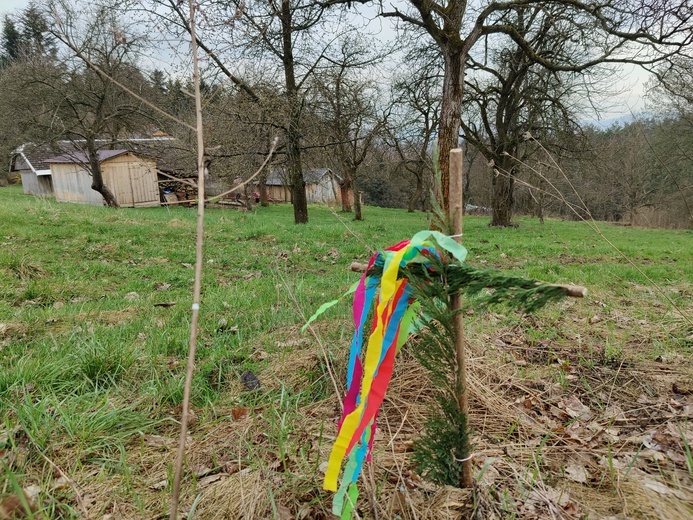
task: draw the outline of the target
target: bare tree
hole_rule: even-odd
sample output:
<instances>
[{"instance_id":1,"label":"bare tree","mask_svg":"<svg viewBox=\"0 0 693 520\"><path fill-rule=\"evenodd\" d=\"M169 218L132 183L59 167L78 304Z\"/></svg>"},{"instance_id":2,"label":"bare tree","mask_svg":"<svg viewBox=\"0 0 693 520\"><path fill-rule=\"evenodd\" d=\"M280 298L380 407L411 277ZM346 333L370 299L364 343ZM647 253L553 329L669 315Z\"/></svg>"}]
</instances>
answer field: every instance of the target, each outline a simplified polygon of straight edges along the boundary
<instances>
[{"instance_id":1,"label":"bare tree","mask_svg":"<svg viewBox=\"0 0 693 520\"><path fill-rule=\"evenodd\" d=\"M421 53L417 50L411 50L407 56L404 63L411 63L415 65L407 69L399 76L393 87L393 95L396 105L396 111L388 128L388 142L396 150L404 170L415 177L415 187L407 206L409 212L413 212L420 201L426 197L426 188L431 185L433 170L432 154L436 131L438 127L438 117L440 106L439 88L442 77L438 68L428 59L421 60Z\"/></svg>"},{"instance_id":2,"label":"bare tree","mask_svg":"<svg viewBox=\"0 0 693 520\"><path fill-rule=\"evenodd\" d=\"M458 146L466 66L472 50L479 40L495 36L509 38L524 52L529 59L554 72L566 71L579 72L601 63L652 63L674 54L692 39L693 10L687 1L674 2L667 0L654 4L640 0L603 0L597 1L563 0L549 1L529 0L471 3L466 0L409 0L403 8L391 3L377 2L382 16L394 18L427 33L439 47L444 67L440 121L438 134L440 155L441 187L440 199L446 209L449 190L449 150ZM566 36L581 43L585 52L581 54L557 55L542 53L512 21L510 14L529 7L542 9L550 20L559 6L562 10L559 25Z\"/></svg>"},{"instance_id":3,"label":"bare tree","mask_svg":"<svg viewBox=\"0 0 693 520\"><path fill-rule=\"evenodd\" d=\"M387 106L380 113L377 105L380 93L376 83L359 77L365 67L378 62L381 58L369 50L365 41L355 38L345 38L341 43L338 56L327 59L329 65L321 68L312 81L316 94L313 100L315 114L328 139L326 146L333 151L343 179L341 189L342 211L351 212L350 193L353 188L355 220L362 220L362 211L358 186L358 178L360 169L366 159L374 141L386 124L388 113Z\"/></svg>"},{"instance_id":4,"label":"bare tree","mask_svg":"<svg viewBox=\"0 0 693 520\"><path fill-rule=\"evenodd\" d=\"M290 179L295 223L308 223L307 202L302 160L302 119L304 115L305 89L308 80L325 55L333 38L326 38L328 32L319 30L328 14L325 3L315 0L211 1L204 6L208 37L197 37L199 47L220 71L254 102L276 106L273 99L269 100L253 85L258 83L275 84L281 89L284 101L278 112L271 114L274 123L280 125L284 135L283 151ZM190 31L182 8L176 0L152 0L154 6L165 6L173 16L168 20L181 30ZM236 59L242 61L246 67L242 73L232 65ZM274 75L278 64L282 75ZM254 60L252 64L246 60L250 57Z\"/></svg>"},{"instance_id":5,"label":"bare tree","mask_svg":"<svg viewBox=\"0 0 693 520\"><path fill-rule=\"evenodd\" d=\"M550 149L560 156L561 149L571 145L571 140L580 127L579 120L591 106L590 102L595 94L605 92L608 87L604 70L596 66L580 74L567 71L552 71L534 61L522 47L512 42L500 42L502 47L495 47L486 40L479 57L469 56L461 125L465 140L479 150L491 166L493 191L491 226L511 226L514 186L522 164L539 148ZM562 6L549 10L543 6L531 6L508 14L507 19L530 45L544 56L566 56L565 60L574 61L584 50L582 42L570 40L566 31L570 27L561 21ZM534 146L538 141L542 147Z\"/></svg>"},{"instance_id":6,"label":"bare tree","mask_svg":"<svg viewBox=\"0 0 693 520\"><path fill-rule=\"evenodd\" d=\"M113 78L145 95L149 84L131 60L131 48L127 36L118 29L118 21L114 10L96 6L79 12L69 3L52 4L44 17L55 17L56 22L51 29L53 35L59 40L79 48L79 52L88 59L90 65L67 54L55 62L42 59L29 59L13 65L3 77L3 91L7 97L8 106L17 120L27 127L27 135L38 141L53 142L59 139L68 140L72 143L71 149L82 152L74 156L91 175L93 189L102 195L106 204L114 207L119 205L113 194L103 181L99 156L99 149L112 147L152 121L149 113L140 101L133 98L93 68L93 64Z\"/></svg>"}]
</instances>

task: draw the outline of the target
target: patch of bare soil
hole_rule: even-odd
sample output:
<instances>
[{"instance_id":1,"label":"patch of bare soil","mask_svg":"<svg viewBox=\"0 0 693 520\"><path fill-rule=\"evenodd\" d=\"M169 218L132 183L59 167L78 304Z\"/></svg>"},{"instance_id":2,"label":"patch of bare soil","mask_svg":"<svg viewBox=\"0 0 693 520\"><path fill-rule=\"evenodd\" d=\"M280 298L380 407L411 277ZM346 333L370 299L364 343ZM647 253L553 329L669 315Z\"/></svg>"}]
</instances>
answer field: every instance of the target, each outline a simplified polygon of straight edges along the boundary
<instances>
[{"instance_id":1,"label":"patch of bare soil","mask_svg":"<svg viewBox=\"0 0 693 520\"><path fill-rule=\"evenodd\" d=\"M0 323L0 349L13 341L26 337L28 332L28 326L24 324L14 323Z\"/></svg>"}]
</instances>

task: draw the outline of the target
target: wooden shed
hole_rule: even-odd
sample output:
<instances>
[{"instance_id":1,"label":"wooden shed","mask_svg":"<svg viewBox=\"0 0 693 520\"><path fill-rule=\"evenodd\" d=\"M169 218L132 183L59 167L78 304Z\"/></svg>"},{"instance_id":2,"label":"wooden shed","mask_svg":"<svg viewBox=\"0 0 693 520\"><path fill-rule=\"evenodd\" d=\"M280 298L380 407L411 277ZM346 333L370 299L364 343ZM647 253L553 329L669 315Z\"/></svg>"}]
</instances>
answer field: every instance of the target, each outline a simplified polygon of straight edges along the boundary
<instances>
[{"instance_id":1,"label":"wooden shed","mask_svg":"<svg viewBox=\"0 0 693 520\"><path fill-rule=\"evenodd\" d=\"M341 189L342 179L329 168L323 168L321 169L313 169L304 171L303 174L306 185L306 196L309 203L341 204ZM280 170L276 170L269 173L266 183L268 191L268 195L272 198L289 202L291 201L291 189L287 174ZM349 197L354 197L351 193Z\"/></svg>"},{"instance_id":2,"label":"wooden shed","mask_svg":"<svg viewBox=\"0 0 693 520\"><path fill-rule=\"evenodd\" d=\"M99 155L104 183L113 193L120 206L127 207L141 207L160 206L160 201L156 164L156 160L125 150L99 150ZM57 201L99 205L103 205L103 197L91 188L92 180L88 167L88 160L85 153L75 152L46 160L50 167L53 183L53 190Z\"/></svg>"},{"instance_id":3,"label":"wooden shed","mask_svg":"<svg viewBox=\"0 0 693 520\"><path fill-rule=\"evenodd\" d=\"M31 142L20 146L13 152L10 165L10 173L19 173L24 193L26 194L40 196L52 196L53 192L50 166L44 161L56 153L48 145L35 145Z\"/></svg>"}]
</instances>

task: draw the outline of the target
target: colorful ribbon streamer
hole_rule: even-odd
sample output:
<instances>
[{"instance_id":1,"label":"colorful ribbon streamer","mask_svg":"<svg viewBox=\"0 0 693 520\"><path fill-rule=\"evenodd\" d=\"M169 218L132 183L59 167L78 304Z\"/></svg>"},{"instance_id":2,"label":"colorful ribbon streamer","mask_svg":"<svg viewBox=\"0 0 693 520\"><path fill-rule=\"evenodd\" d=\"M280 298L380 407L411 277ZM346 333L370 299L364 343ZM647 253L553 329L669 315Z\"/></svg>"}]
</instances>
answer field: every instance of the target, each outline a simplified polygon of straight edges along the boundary
<instances>
[{"instance_id":1,"label":"colorful ribbon streamer","mask_svg":"<svg viewBox=\"0 0 693 520\"><path fill-rule=\"evenodd\" d=\"M428 265L431 256L441 258L440 248L447 251L460 263L465 260L466 250L451 238L435 231L421 231L410 240L401 242L373 256L370 260L366 271L355 289L353 315L355 331L351 346L347 375L347 392L344 402L344 410L339 425L339 431L330 455L324 482L324 489L336 492L333 501L333 513L345 520L350 518L358 496L356 483L364 462L370 459L376 428L376 419L391 379L396 354L408 338L415 318L417 306L406 278L398 278L399 269L413 263ZM364 331L368 314L373 307L371 331L366 344L365 354L362 351ZM375 264L382 265L382 276L371 276L367 273ZM340 469L345 458L347 459L340 486L338 480ZM331 305L327 304L321 307L309 321L314 319Z\"/></svg>"}]
</instances>

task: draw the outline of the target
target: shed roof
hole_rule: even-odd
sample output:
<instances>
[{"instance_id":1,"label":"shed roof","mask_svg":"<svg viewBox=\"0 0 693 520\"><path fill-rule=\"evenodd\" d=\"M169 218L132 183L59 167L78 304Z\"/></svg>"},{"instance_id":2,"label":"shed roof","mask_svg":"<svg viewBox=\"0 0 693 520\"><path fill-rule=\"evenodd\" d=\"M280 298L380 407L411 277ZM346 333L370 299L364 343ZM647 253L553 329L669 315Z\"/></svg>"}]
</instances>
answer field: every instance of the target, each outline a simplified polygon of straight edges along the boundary
<instances>
[{"instance_id":1,"label":"shed roof","mask_svg":"<svg viewBox=\"0 0 693 520\"><path fill-rule=\"evenodd\" d=\"M72 148L67 148L67 143L63 142L59 142L54 144L43 144L25 143L14 150L10 166L10 171L16 171L31 170L35 172L49 170L49 164L45 161L59 153L68 153Z\"/></svg>"},{"instance_id":2,"label":"shed roof","mask_svg":"<svg viewBox=\"0 0 693 520\"><path fill-rule=\"evenodd\" d=\"M45 162L50 164L61 163L66 163L70 164L74 163L79 164L86 164L90 162L87 154L83 152L73 152L71 153L65 154L47 159ZM97 152L99 161L102 162L124 154L131 153L127 150L98 150Z\"/></svg>"},{"instance_id":3,"label":"shed roof","mask_svg":"<svg viewBox=\"0 0 693 520\"><path fill-rule=\"evenodd\" d=\"M31 170L35 172L49 170L50 166L47 160L54 159L58 156L70 156L72 160L59 162L78 162L79 149L83 146L84 140L60 140L49 144L43 144L25 143L14 150L10 163L10 171ZM121 152L126 149L139 155L157 159L161 166L167 165L169 166L178 165L182 162L179 156L184 154L179 151L180 145L176 146L176 139L168 137L156 137L152 138L136 138L126 139L118 143ZM104 139L95 140L100 147L106 144L110 145L113 141ZM196 167L193 163L191 168Z\"/></svg>"}]
</instances>

